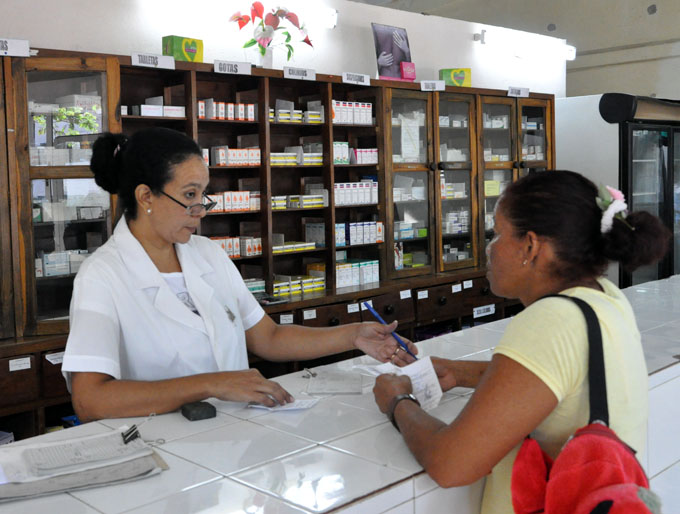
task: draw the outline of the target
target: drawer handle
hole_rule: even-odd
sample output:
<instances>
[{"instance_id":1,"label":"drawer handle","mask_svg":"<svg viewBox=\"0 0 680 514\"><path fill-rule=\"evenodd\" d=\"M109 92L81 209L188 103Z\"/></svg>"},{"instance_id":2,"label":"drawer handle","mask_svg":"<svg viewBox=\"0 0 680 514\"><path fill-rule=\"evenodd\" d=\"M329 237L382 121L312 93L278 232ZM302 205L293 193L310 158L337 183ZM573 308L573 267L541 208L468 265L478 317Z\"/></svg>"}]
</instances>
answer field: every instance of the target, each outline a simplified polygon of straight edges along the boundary
<instances>
[{"instance_id":1,"label":"drawer handle","mask_svg":"<svg viewBox=\"0 0 680 514\"><path fill-rule=\"evenodd\" d=\"M385 314L390 315L394 313L395 309L393 305L389 304L385 306L384 310Z\"/></svg>"},{"instance_id":2,"label":"drawer handle","mask_svg":"<svg viewBox=\"0 0 680 514\"><path fill-rule=\"evenodd\" d=\"M340 322L339 318L335 317L331 317L328 323L329 326L337 326L341 323Z\"/></svg>"},{"instance_id":3,"label":"drawer handle","mask_svg":"<svg viewBox=\"0 0 680 514\"><path fill-rule=\"evenodd\" d=\"M440 296L437 301L440 306L442 306L446 304L447 302L447 298L444 296Z\"/></svg>"},{"instance_id":4,"label":"drawer handle","mask_svg":"<svg viewBox=\"0 0 680 514\"><path fill-rule=\"evenodd\" d=\"M480 292L483 295L488 295L490 292L490 288L487 286L486 286L482 288Z\"/></svg>"}]
</instances>

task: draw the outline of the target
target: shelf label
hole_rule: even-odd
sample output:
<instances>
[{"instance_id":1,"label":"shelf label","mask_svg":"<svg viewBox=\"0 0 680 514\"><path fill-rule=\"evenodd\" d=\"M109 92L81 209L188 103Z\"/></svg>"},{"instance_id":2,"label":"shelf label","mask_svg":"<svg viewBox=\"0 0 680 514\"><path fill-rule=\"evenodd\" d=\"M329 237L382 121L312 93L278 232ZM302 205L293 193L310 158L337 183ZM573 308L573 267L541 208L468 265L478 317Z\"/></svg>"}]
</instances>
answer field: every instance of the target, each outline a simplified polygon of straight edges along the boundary
<instances>
[{"instance_id":1,"label":"shelf label","mask_svg":"<svg viewBox=\"0 0 680 514\"><path fill-rule=\"evenodd\" d=\"M445 91L445 81L441 80L426 80L420 82L420 87L421 91Z\"/></svg>"},{"instance_id":2,"label":"shelf label","mask_svg":"<svg viewBox=\"0 0 680 514\"><path fill-rule=\"evenodd\" d=\"M452 286L452 293L457 293L462 291L462 285L460 284L455 284L453 285Z\"/></svg>"},{"instance_id":3,"label":"shelf label","mask_svg":"<svg viewBox=\"0 0 680 514\"><path fill-rule=\"evenodd\" d=\"M214 60L214 72L224 74L249 75L253 74L252 73L252 64L248 62L226 61L218 60Z\"/></svg>"},{"instance_id":4,"label":"shelf label","mask_svg":"<svg viewBox=\"0 0 680 514\"><path fill-rule=\"evenodd\" d=\"M30 46L28 40L0 38L0 55L7 56L26 57L30 57Z\"/></svg>"},{"instance_id":5,"label":"shelf label","mask_svg":"<svg viewBox=\"0 0 680 514\"><path fill-rule=\"evenodd\" d=\"M314 309L310 309L312 310L307 310L303 311L303 319L306 320L316 319L316 310Z\"/></svg>"},{"instance_id":6,"label":"shelf label","mask_svg":"<svg viewBox=\"0 0 680 514\"><path fill-rule=\"evenodd\" d=\"M524 98L529 97L529 92L530 92L529 88L524 88L509 86L507 96L512 97L520 97Z\"/></svg>"},{"instance_id":7,"label":"shelf label","mask_svg":"<svg viewBox=\"0 0 680 514\"><path fill-rule=\"evenodd\" d=\"M283 70L284 78L301 80L305 80L316 81L316 73L314 69L299 68L293 67L284 67Z\"/></svg>"},{"instance_id":8,"label":"shelf label","mask_svg":"<svg viewBox=\"0 0 680 514\"><path fill-rule=\"evenodd\" d=\"M361 309L362 311L367 310L367 309L364 304L364 302L361 302ZM373 307L372 300L366 300L365 303L366 303L372 307Z\"/></svg>"},{"instance_id":9,"label":"shelf label","mask_svg":"<svg viewBox=\"0 0 680 514\"><path fill-rule=\"evenodd\" d=\"M495 304L491 304L483 306L477 307L473 309L473 318L477 318L489 315L495 313Z\"/></svg>"},{"instance_id":10,"label":"shelf label","mask_svg":"<svg viewBox=\"0 0 680 514\"><path fill-rule=\"evenodd\" d=\"M366 74L351 73L347 72L342 72L342 82L344 83L360 85L370 85L370 76Z\"/></svg>"},{"instance_id":11,"label":"shelf label","mask_svg":"<svg viewBox=\"0 0 680 514\"><path fill-rule=\"evenodd\" d=\"M347 307L347 312L350 313L354 313L359 312L359 304L357 303L353 303L355 304L348 304Z\"/></svg>"},{"instance_id":12,"label":"shelf label","mask_svg":"<svg viewBox=\"0 0 680 514\"><path fill-rule=\"evenodd\" d=\"M288 324L293 324L293 314L283 314L281 315L280 316L280 323L281 325Z\"/></svg>"},{"instance_id":13,"label":"shelf label","mask_svg":"<svg viewBox=\"0 0 680 514\"><path fill-rule=\"evenodd\" d=\"M30 357L22 357L24 358L13 359L9 361L9 372L19 371L26 369L30 369L31 367Z\"/></svg>"},{"instance_id":14,"label":"shelf label","mask_svg":"<svg viewBox=\"0 0 680 514\"><path fill-rule=\"evenodd\" d=\"M50 353L45 355L46 360L50 362L50 363L54 365L62 363L65 352L61 350L61 352Z\"/></svg>"},{"instance_id":15,"label":"shelf label","mask_svg":"<svg viewBox=\"0 0 680 514\"><path fill-rule=\"evenodd\" d=\"M175 70L175 61L174 57L154 54L138 53L132 53L131 56L133 66L168 69Z\"/></svg>"},{"instance_id":16,"label":"shelf label","mask_svg":"<svg viewBox=\"0 0 680 514\"><path fill-rule=\"evenodd\" d=\"M463 289L473 288L473 281L471 280L467 280L463 282Z\"/></svg>"},{"instance_id":17,"label":"shelf label","mask_svg":"<svg viewBox=\"0 0 680 514\"><path fill-rule=\"evenodd\" d=\"M423 299L427 299L429 295L429 291L427 290L421 290L420 292L419 290L417 296L418 300Z\"/></svg>"},{"instance_id":18,"label":"shelf label","mask_svg":"<svg viewBox=\"0 0 680 514\"><path fill-rule=\"evenodd\" d=\"M410 288L409 290L404 290L400 291L400 299L404 300L412 297Z\"/></svg>"}]
</instances>

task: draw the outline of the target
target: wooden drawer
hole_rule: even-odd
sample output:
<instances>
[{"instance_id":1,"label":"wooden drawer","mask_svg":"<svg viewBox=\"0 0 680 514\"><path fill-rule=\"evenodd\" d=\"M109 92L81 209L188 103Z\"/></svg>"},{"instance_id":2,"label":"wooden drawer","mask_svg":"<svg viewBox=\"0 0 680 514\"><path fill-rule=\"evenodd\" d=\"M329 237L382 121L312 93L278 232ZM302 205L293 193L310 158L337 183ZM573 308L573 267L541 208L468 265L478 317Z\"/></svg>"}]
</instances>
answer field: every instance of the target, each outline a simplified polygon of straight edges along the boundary
<instances>
[{"instance_id":1,"label":"wooden drawer","mask_svg":"<svg viewBox=\"0 0 680 514\"><path fill-rule=\"evenodd\" d=\"M471 315L474 308L492 304L497 304L502 303L504 299L496 296L491 293L490 287L486 278L477 278L469 281L463 281L463 315ZM471 281L472 287L465 288Z\"/></svg>"},{"instance_id":2,"label":"wooden drawer","mask_svg":"<svg viewBox=\"0 0 680 514\"><path fill-rule=\"evenodd\" d=\"M464 305L464 296L462 293L460 284L446 284L444 285L431 287L426 289L415 290L413 293L415 299L416 309L416 318L419 323L425 324L457 317L464 315L465 310Z\"/></svg>"},{"instance_id":3,"label":"wooden drawer","mask_svg":"<svg viewBox=\"0 0 680 514\"><path fill-rule=\"evenodd\" d=\"M67 389L66 382L61 371L62 365L61 360L54 364L49 361L47 357L50 355L54 355L63 354L63 352L49 352L42 355L41 377L42 397L49 398L64 396L69 394Z\"/></svg>"},{"instance_id":4,"label":"wooden drawer","mask_svg":"<svg viewBox=\"0 0 680 514\"><path fill-rule=\"evenodd\" d=\"M389 293L365 299L372 301L373 308L383 319L388 324L396 319L401 324L409 323L415 321L415 311L414 302L412 296L413 292L408 289L409 293L408 297L400 292ZM366 309L362 308L361 313L362 321L376 321L373 315Z\"/></svg>"},{"instance_id":5,"label":"wooden drawer","mask_svg":"<svg viewBox=\"0 0 680 514\"><path fill-rule=\"evenodd\" d=\"M361 317L360 308L358 303L351 303L347 304L337 304L301 310L299 316L302 325L313 327L329 327L358 322L362 321Z\"/></svg>"},{"instance_id":6,"label":"wooden drawer","mask_svg":"<svg viewBox=\"0 0 680 514\"><path fill-rule=\"evenodd\" d=\"M294 311L288 311L286 312L282 312L271 315L271 316L275 323L282 325L291 324L295 324L299 323L299 319Z\"/></svg>"},{"instance_id":7,"label":"wooden drawer","mask_svg":"<svg viewBox=\"0 0 680 514\"><path fill-rule=\"evenodd\" d=\"M25 355L14 357L0 359L0 396L0 406L17 404L18 403L32 401L38 398L39 390L39 384L34 355Z\"/></svg>"}]
</instances>

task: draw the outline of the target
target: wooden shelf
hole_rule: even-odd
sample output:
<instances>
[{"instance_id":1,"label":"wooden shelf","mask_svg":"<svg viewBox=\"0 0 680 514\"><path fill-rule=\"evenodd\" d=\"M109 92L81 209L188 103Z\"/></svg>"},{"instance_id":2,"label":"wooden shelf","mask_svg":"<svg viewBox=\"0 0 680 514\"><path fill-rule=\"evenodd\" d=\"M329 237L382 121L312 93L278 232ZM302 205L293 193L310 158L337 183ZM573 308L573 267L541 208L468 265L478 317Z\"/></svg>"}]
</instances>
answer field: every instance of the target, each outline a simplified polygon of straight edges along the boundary
<instances>
[{"instance_id":1,"label":"wooden shelf","mask_svg":"<svg viewBox=\"0 0 680 514\"><path fill-rule=\"evenodd\" d=\"M149 121L187 121L187 117L180 117L158 116L152 116L130 115L122 115L121 118L123 121L128 120L133 120L142 121L140 120Z\"/></svg>"}]
</instances>

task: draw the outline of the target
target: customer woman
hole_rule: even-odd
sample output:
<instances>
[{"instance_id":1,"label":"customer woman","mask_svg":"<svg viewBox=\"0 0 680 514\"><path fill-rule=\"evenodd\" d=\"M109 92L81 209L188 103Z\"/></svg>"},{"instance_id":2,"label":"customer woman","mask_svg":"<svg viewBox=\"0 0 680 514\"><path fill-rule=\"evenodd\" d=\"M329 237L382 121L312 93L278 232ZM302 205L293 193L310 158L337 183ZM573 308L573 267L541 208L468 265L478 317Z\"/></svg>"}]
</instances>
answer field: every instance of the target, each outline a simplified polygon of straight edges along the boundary
<instances>
[{"instance_id":1,"label":"customer woman","mask_svg":"<svg viewBox=\"0 0 680 514\"><path fill-rule=\"evenodd\" d=\"M171 412L186 403L213 397L223 400L254 401L270 406L294 401L290 394L275 382L263 378L258 371L248 368L247 350L269 361L305 360L357 348L382 361L406 364L410 359L390 335L397 324L362 323L323 329L276 325L249 292L235 266L220 247L207 238L194 235L211 205L204 196L210 178L199 147L189 137L170 129L154 128L138 132L129 139L120 134L105 134L95 142L91 164L97 185L117 196L124 213L109 240L82 264L75 281L70 314L71 327L62 368L71 389L74 407L81 421Z\"/></svg>"},{"instance_id":2,"label":"customer woman","mask_svg":"<svg viewBox=\"0 0 680 514\"><path fill-rule=\"evenodd\" d=\"M550 456L554 458L570 435L589 420L587 370L588 339L583 314L573 302L560 298L540 298L555 292L584 299L596 312L602 331L611 427L633 448L644 451L647 419L647 373L639 334L631 306L620 290L602 276L610 260L619 261L627 271L658 260L665 254L670 233L657 218L645 212L625 213L626 207L620 192L612 190L614 197L597 201L598 191L592 181L570 171L553 171L526 176L510 186L500 199L495 214L495 237L487 247L489 280L492 291L499 296L519 299L526 308L510 322L490 362L473 362L433 359L443 390L456 386L475 387L475 392L459 416L449 426L427 414L414 401L400 401L412 389L408 377L387 375L378 377L374 391L379 408L394 419L411 451L433 479L443 487L466 485L486 476L482 513L513 513L510 490L511 470L518 449L526 435L530 433Z\"/></svg>"}]
</instances>

